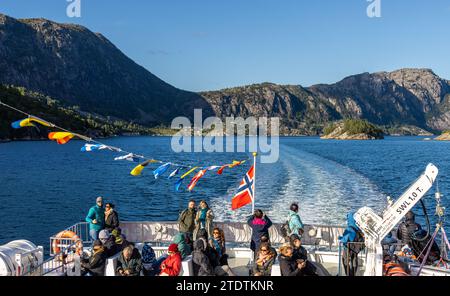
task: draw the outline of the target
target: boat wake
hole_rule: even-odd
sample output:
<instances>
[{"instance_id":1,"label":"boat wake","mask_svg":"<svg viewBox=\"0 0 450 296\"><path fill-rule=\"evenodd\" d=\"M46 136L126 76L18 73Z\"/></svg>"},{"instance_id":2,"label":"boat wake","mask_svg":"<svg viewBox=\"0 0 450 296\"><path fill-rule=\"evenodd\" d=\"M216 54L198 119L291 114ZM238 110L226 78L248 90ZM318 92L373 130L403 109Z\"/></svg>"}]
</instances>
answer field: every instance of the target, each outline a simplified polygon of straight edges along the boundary
<instances>
[{"instance_id":1,"label":"boat wake","mask_svg":"<svg viewBox=\"0 0 450 296\"><path fill-rule=\"evenodd\" d=\"M275 222L284 222L287 217L289 204L294 201L300 204L300 214L304 223L344 225L346 221L346 214L363 206L368 206L377 211L381 210L385 203L385 195L366 177L346 166L336 162L308 152L286 145L281 145L280 149L283 156L277 164L258 164L257 168L256 191L256 208L260 208ZM236 186L229 188L226 196L211 198L211 206L218 221L244 221L247 216L251 214L251 205L236 211L230 209L231 199L240 182L237 182Z\"/></svg>"}]
</instances>

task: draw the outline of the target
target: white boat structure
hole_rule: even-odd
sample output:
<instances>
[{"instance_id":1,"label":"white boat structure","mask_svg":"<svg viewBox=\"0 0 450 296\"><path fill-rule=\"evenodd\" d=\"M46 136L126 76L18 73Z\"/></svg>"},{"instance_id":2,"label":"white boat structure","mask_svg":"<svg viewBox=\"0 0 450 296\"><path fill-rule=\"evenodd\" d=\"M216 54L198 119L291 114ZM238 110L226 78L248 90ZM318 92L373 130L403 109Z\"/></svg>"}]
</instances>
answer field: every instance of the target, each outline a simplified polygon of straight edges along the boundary
<instances>
[{"instance_id":1,"label":"white boat structure","mask_svg":"<svg viewBox=\"0 0 450 296\"><path fill-rule=\"evenodd\" d=\"M438 174L438 169L430 163L423 174L394 202L390 202L380 217L372 209L365 207L359 209L355 216L356 222L365 235L365 249L358 254L359 267L357 275L364 276L383 276L383 247L380 243L388 233L392 233L395 227L406 213L421 199L432 186ZM24 240L16 241L0 247L0 275L19 276L75 276L80 275L80 268L79 259L67 264L61 262L59 254L53 254L55 244L62 250L74 244L73 239L62 239L55 235L50 238L50 258L44 261L44 248ZM342 262L342 247L339 238L345 230L345 226L319 225L306 225L302 240L303 245L308 251L308 258L317 268L319 275L328 276L346 276ZM166 252L168 246L178 232L178 222L122 222L120 226L128 241L133 242L137 248L141 249L144 243L151 243L157 257ZM248 277L253 255L249 247L251 235L251 229L246 223L232 222L216 222L215 226L224 229L230 266L237 275ZM405 259L400 261L403 269L411 275L430 276L450 276L450 270L445 267L423 266L417 261ZM85 246L90 245L88 223L81 222L65 229L75 233L83 242ZM274 223L269 232L272 245L276 248L285 242L279 230L281 225ZM182 263L182 276L193 276L192 259L189 255ZM114 276L118 254L107 260L105 276ZM276 261L272 269L272 276L281 276L279 266ZM435 194L439 207L440 201L440 194ZM449 244L443 247L450 248Z\"/></svg>"}]
</instances>

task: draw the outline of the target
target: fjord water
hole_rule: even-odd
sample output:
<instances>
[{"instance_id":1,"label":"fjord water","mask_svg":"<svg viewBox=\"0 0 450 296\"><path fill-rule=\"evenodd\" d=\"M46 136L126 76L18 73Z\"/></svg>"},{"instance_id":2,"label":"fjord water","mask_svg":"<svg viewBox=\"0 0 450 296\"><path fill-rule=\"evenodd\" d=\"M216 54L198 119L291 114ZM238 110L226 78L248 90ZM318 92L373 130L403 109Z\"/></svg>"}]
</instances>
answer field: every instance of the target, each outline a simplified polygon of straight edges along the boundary
<instances>
[{"instance_id":1,"label":"fjord water","mask_svg":"<svg viewBox=\"0 0 450 296\"><path fill-rule=\"evenodd\" d=\"M233 213L230 208L231 199L252 160L240 167L225 170L221 177L214 172L208 172L191 194L185 190L190 178L182 185L183 192L175 192L173 184L175 180L167 180L166 175L156 180L151 172L157 165L146 168L140 177L133 177L129 173L136 163L112 160L118 154L110 151L80 152L82 141L72 141L65 145L44 141L32 142L13 142L0 144L0 244L16 239L27 239L48 248L48 237L64 228L84 219L85 215L97 196L101 195L115 204L122 220L137 221L165 221L176 220L179 212L191 198L207 200L214 211L217 221L244 221L251 210L250 205ZM381 141L345 141L321 140L316 137L285 137L280 139L280 158L276 164L257 164L256 207L264 210L276 222L285 220L289 203L297 200L300 204L300 213L305 223L344 225L347 212L367 205L381 212L385 204L387 194L396 199L424 170L427 164L433 162L440 170L438 181L445 205L449 205L450 191L450 142L425 141L420 137L389 137ZM251 157L251 153L173 153L170 147L171 137L118 137L104 140L105 143L161 160L186 164L217 165ZM430 216L434 218L434 185L425 199ZM416 206L416 213L421 217L422 210Z\"/></svg>"}]
</instances>

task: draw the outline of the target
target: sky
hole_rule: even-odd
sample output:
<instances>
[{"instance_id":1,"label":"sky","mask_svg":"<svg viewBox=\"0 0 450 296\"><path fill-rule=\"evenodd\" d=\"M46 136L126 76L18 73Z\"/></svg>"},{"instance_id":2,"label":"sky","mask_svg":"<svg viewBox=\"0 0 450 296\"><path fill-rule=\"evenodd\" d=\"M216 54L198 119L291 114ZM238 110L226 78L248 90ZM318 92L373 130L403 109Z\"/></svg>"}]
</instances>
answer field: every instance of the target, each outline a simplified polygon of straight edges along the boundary
<instances>
[{"instance_id":1,"label":"sky","mask_svg":"<svg viewBox=\"0 0 450 296\"><path fill-rule=\"evenodd\" d=\"M368 18L367 14L368 0L144 0L125 1L109 0L81 0L81 18L71 18L65 13L70 0L0 0L0 12L16 18L42 17L58 22L79 24L104 35L129 57L165 81L179 88L194 91L213 90L256 83L267 82L308 86L319 83L334 83L350 75L366 72L390 71L398 69L415 67L430 68L442 78L450 79L450 0L381 0L381 17Z\"/></svg>"}]
</instances>

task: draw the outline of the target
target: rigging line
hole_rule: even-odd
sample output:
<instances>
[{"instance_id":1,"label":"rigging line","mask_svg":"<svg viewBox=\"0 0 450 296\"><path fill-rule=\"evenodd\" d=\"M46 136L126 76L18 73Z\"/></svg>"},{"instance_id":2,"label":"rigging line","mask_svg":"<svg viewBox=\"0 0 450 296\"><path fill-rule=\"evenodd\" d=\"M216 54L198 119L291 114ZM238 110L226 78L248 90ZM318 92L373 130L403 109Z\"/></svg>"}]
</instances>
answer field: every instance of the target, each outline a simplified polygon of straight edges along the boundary
<instances>
[{"instance_id":1,"label":"rigging line","mask_svg":"<svg viewBox=\"0 0 450 296\"><path fill-rule=\"evenodd\" d=\"M135 156L143 159L143 161L153 161L161 164L165 162L133 153L122 149L121 148L105 144L99 141L95 140L90 137L85 136L71 131L61 127L51 122L44 120L52 127L75 135L85 141L95 143L101 145L111 148L117 152L121 152L135 155ZM21 110L9 105L0 100L0 104L15 111L23 114L27 116L27 117L31 117L40 118ZM184 168L189 168L191 169L195 167L194 165L181 165L176 163L168 162L174 166ZM211 166L198 167L199 169L203 169L215 165L209 165ZM250 157L244 161L250 160Z\"/></svg>"}]
</instances>

